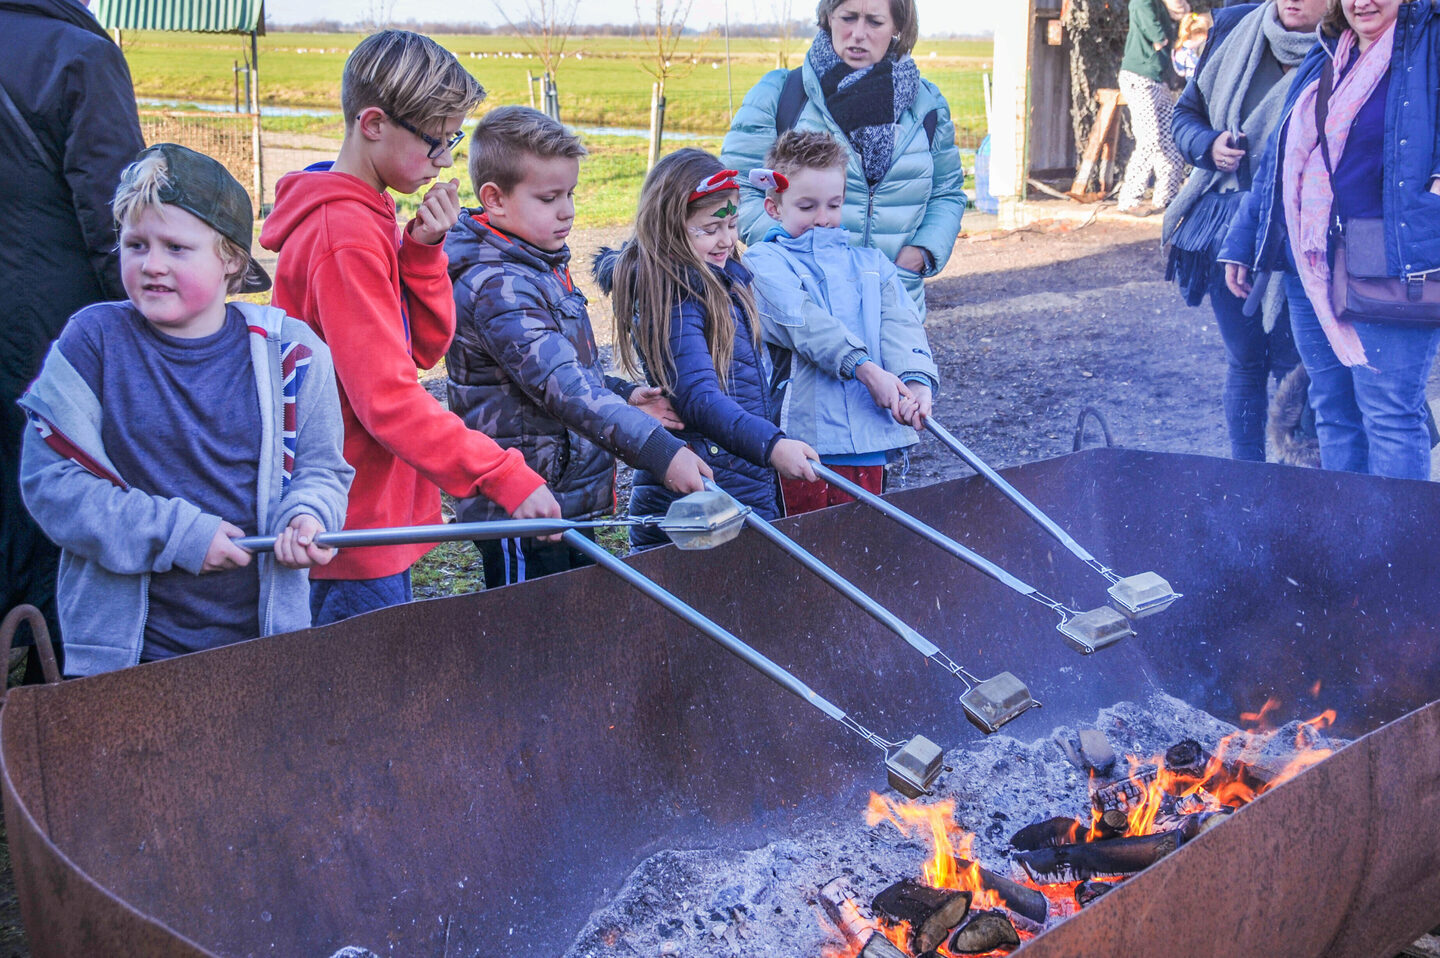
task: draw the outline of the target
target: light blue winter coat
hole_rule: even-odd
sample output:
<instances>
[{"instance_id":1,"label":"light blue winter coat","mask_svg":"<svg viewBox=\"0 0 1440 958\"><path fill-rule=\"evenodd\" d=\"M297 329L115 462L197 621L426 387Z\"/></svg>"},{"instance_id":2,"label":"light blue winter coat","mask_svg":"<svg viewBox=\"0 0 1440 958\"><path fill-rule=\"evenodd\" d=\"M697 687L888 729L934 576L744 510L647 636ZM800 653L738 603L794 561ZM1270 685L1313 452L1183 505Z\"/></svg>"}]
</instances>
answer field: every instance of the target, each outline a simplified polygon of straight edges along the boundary
<instances>
[{"instance_id":1,"label":"light blue winter coat","mask_svg":"<svg viewBox=\"0 0 1440 958\"><path fill-rule=\"evenodd\" d=\"M66 676L91 675L137 664L142 651L151 574L181 569L198 574L221 519L182 499L158 497L127 485L108 456L101 437L102 411L98 397L56 346L52 347L38 378L20 402L31 421L24 434L20 480L25 503L40 526L62 549L57 586L58 610L65 642ZM343 459L339 400L329 350L305 324L272 307L237 302L251 331L248 340L259 394L262 431L257 487L257 528L246 533L277 535L299 514L312 514L330 531L342 529L353 470ZM259 620L263 635L310 627L308 571L281 567L271 553L256 555L260 573ZM309 365L294 379L297 431L293 470L286 481L283 427L286 384L282 371L282 347L293 343L309 351Z\"/></svg>"},{"instance_id":2,"label":"light blue winter coat","mask_svg":"<svg viewBox=\"0 0 1440 958\"><path fill-rule=\"evenodd\" d=\"M871 454L904 448L919 441L915 429L896 422L888 410L877 407L865 386L853 378L856 367L867 358L902 379L922 381L933 389L938 388L938 372L920 319L893 263L876 249L850 246L848 231L838 228L812 228L796 239L775 227L764 241L747 249L746 263L751 269L764 340L790 353L789 383L782 392L780 427L787 435L808 442L824 457Z\"/></svg>"},{"instance_id":3,"label":"light blue winter coat","mask_svg":"<svg viewBox=\"0 0 1440 958\"><path fill-rule=\"evenodd\" d=\"M929 251L935 264L923 274L901 269L899 274L923 318L925 312L923 276L939 272L949 259L959 231L966 200L954 129L947 103L933 83L921 78L916 99L899 124L898 143L890 171L872 190L867 183L859 154L852 150L847 167L847 190L841 225L850 232L852 244L880 249L893 262L902 247L910 244ZM747 94L722 144L721 163L741 172L740 235L748 247L758 245L774 222L763 211L764 192L745 183L747 171L763 166L764 157L776 139L776 111L788 71L778 70L767 73ZM801 68L807 99L793 129L827 131L848 148L848 141L826 109L818 77L807 59ZM937 114L933 144L924 127L924 117L933 110Z\"/></svg>"}]
</instances>

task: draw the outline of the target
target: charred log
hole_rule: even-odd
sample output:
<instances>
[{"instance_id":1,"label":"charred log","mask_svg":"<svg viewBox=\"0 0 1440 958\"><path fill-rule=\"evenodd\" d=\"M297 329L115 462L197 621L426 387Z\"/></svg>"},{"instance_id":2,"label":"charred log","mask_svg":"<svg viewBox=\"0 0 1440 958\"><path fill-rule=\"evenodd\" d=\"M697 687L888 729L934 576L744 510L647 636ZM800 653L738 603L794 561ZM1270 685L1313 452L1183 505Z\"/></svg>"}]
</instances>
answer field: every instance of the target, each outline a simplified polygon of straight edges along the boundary
<instances>
[{"instance_id":1,"label":"charred log","mask_svg":"<svg viewBox=\"0 0 1440 958\"><path fill-rule=\"evenodd\" d=\"M931 951L943 943L949 932L963 921L970 907L971 894L966 891L933 888L911 879L905 879L891 885L878 894L871 905L875 914L883 923L893 926L908 922L911 932L911 950L915 952Z\"/></svg>"},{"instance_id":2,"label":"charred log","mask_svg":"<svg viewBox=\"0 0 1440 958\"><path fill-rule=\"evenodd\" d=\"M1172 745L1166 752L1164 758L1166 767L1177 775L1196 780L1202 779L1211 757L1199 743L1192 739L1186 739Z\"/></svg>"},{"instance_id":3,"label":"charred log","mask_svg":"<svg viewBox=\"0 0 1440 958\"><path fill-rule=\"evenodd\" d=\"M1015 856L1035 882L1068 882L1100 877L1122 877L1138 872L1176 850L1184 839L1177 830L1157 834L1084 843L1020 852Z\"/></svg>"},{"instance_id":4,"label":"charred log","mask_svg":"<svg viewBox=\"0 0 1440 958\"><path fill-rule=\"evenodd\" d=\"M1075 900L1080 907L1085 907L1114 888L1114 883L1094 880L1086 880L1078 883L1075 888L1074 893Z\"/></svg>"},{"instance_id":5,"label":"charred log","mask_svg":"<svg viewBox=\"0 0 1440 958\"><path fill-rule=\"evenodd\" d=\"M1021 851L1027 851L1073 843L1083 834L1082 827L1075 819L1067 817L1057 817L1025 826L1016 832L1010 839L1011 845Z\"/></svg>"},{"instance_id":6,"label":"charred log","mask_svg":"<svg viewBox=\"0 0 1440 958\"><path fill-rule=\"evenodd\" d=\"M976 912L964 925L955 931L947 946L950 951L959 954L983 954L1004 947L1014 947L1019 945L1021 939L1005 913L995 910Z\"/></svg>"},{"instance_id":7,"label":"charred log","mask_svg":"<svg viewBox=\"0 0 1440 958\"><path fill-rule=\"evenodd\" d=\"M1101 815L1095 826L1096 831L1101 839L1110 839L1124 836L1129 826L1129 819L1125 812L1112 808Z\"/></svg>"},{"instance_id":8,"label":"charred log","mask_svg":"<svg viewBox=\"0 0 1440 958\"><path fill-rule=\"evenodd\" d=\"M982 887L997 894L1005 907L1034 924L1043 926L1048 918L1048 901L1042 893L1035 889L1020 884L976 864ZM963 858L956 858L955 862L958 869L970 869L973 863Z\"/></svg>"}]
</instances>

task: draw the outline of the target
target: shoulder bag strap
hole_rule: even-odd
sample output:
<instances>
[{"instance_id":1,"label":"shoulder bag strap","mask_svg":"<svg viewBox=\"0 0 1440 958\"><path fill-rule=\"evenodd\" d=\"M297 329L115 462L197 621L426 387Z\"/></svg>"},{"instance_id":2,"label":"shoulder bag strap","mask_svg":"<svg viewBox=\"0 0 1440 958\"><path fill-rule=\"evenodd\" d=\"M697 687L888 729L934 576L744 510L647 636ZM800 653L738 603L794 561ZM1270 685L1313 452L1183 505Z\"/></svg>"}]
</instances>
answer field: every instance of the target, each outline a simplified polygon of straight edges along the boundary
<instances>
[{"instance_id":1,"label":"shoulder bag strap","mask_svg":"<svg viewBox=\"0 0 1440 958\"><path fill-rule=\"evenodd\" d=\"M16 127L21 139L27 143L47 170L52 173L59 173L59 164L55 157L45 148L31 126L26 120L2 84L0 84L0 115L9 120L10 124Z\"/></svg>"}]
</instances>

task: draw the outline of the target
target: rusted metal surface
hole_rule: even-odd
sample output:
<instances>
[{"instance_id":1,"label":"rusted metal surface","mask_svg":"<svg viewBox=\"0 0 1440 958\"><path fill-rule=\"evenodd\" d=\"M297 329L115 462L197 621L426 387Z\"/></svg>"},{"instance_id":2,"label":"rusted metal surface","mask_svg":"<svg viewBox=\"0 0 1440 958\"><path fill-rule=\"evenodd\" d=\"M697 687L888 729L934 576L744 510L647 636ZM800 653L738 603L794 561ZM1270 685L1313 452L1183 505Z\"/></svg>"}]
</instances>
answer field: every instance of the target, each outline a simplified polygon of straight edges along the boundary
<instances>
[{"instance_id":1,"label":"rusted metal surface","mask_svg":"<svg viewBox=\"0 0 1440 958\"><path fill-rule=\"evenodd\" d=\"M31 637L39 655L42 675L46 683L58 683L61 678L52 640L44 616L36 606L29 604L21 604L10 610L0 622L0 663L8 663L18 626L23 622L29 626ZM0 687L0 706L5 701L7 690Z\"/></svg>"},{"instance_id":2,"label":"rusted metal surface","mask_svg":"<svg viewBox=\"0 0 1440 958\"><path fill-rule=\"evenodd\" d=\"M866 790L883 786L871 749L594 567L499 591L390 609L323 629L271 638L50 688L19 688L0 716L0 760L22 909L38 955L129 954L116 943L153 933L145 955L326 955L349 943L405 955L555 955L639 860L661 847L757 844L798 822L859 812ZM856 581L978 675L1019 666L1044 706L1006 729L1024 738L1092 717L1097 708L1160 689L1229 719L1275 696L1288 716L1337 708L1339 735L1364 734L1440 698L1430 531L1440 525L1440 488L1425 484L1122 450L1093 450L1007 472L1007 478L1110 564L1159 570L1185 595L1183 609L1142 620L1137 637L1082 658L1054 632L1053 615L854 504L780 524L804 545ZM1102 952L1049 942L1092 942L1164 898L1164 951L1248 955L1255 927L1307 923L1317 952L1270 948L1269 954L1373 955L1434 925L1440 752L1430 709L1322 763L1027 947L1071 955ZM956 701L959 685L749 531L715 553L656 550L633 563L862 720L921 733L948 748L978 739ZM1066 602L1096 601L1096 577L978 480L964 480L898 494L900 505ZM1253 875L1278 885L1304 870L1327 890L1296 911L1289 894L1255 894ZM1281 800L1307 809L1303 827L1238 838ZM1219 847L1245 891L1220 900L1200 873L1217 871ZM1377 772L1397 753L1406 759L1391 786Z\"/></svg>"}]
</instances>

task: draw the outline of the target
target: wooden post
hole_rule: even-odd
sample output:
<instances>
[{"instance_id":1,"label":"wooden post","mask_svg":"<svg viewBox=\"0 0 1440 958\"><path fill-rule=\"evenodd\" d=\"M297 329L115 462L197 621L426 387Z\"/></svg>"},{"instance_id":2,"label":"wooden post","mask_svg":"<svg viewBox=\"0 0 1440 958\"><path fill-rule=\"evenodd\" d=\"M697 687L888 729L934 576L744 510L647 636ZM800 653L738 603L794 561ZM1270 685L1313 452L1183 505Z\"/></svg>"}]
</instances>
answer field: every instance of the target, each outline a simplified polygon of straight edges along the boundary
<instances>
[{"instance_id":1,"label":"wooden post","mask_svg":"<svg viewBox=\"0 0 1440 958\"><path fill-rule=\"evenodd\" d=\"M998 6L994 51L994 70L992 86L992 107L990 189L999 202L1000 228L1013 228L1024 225L1023 201L1028 177L1028 134L1030 105L1030 86L1035 0L1016 0Z\"/></svg>"},{"instance_id":2,"label":"wooden post","mask_svg":"<svg viewBox=\"0 0 1440 958\"><path fill-rule=\"evenodd\" d=\"M535 77L527 68L526 72L527 88L529 96L530 108L536 109L535 82Z\"/></svg>"},{"instance_id":3,"label":"wooden post","mask_svg":"<svg viewBox=\"0 0 1440 958\"><path fill-rule=\"evenodd\" d=\"M264 193L264 175L258 65L258 30L252 30L250 35L251 43L251 68L250 79L252 122L252 147L254 158L254 189L258 215L263 218L265 214Z\"/></svg>"},{"instance_id":4,"label":"wooden post","mask_svg":"<svg viewBox=\"0 0 1440 958\"><path fill-rule=\"evenodd\" d=\"M666 101L661 84L657 82L652 85L651 123L647 170L651 169L659 161L663 134L665 107Z\"/></svg>"}]
</instances>

